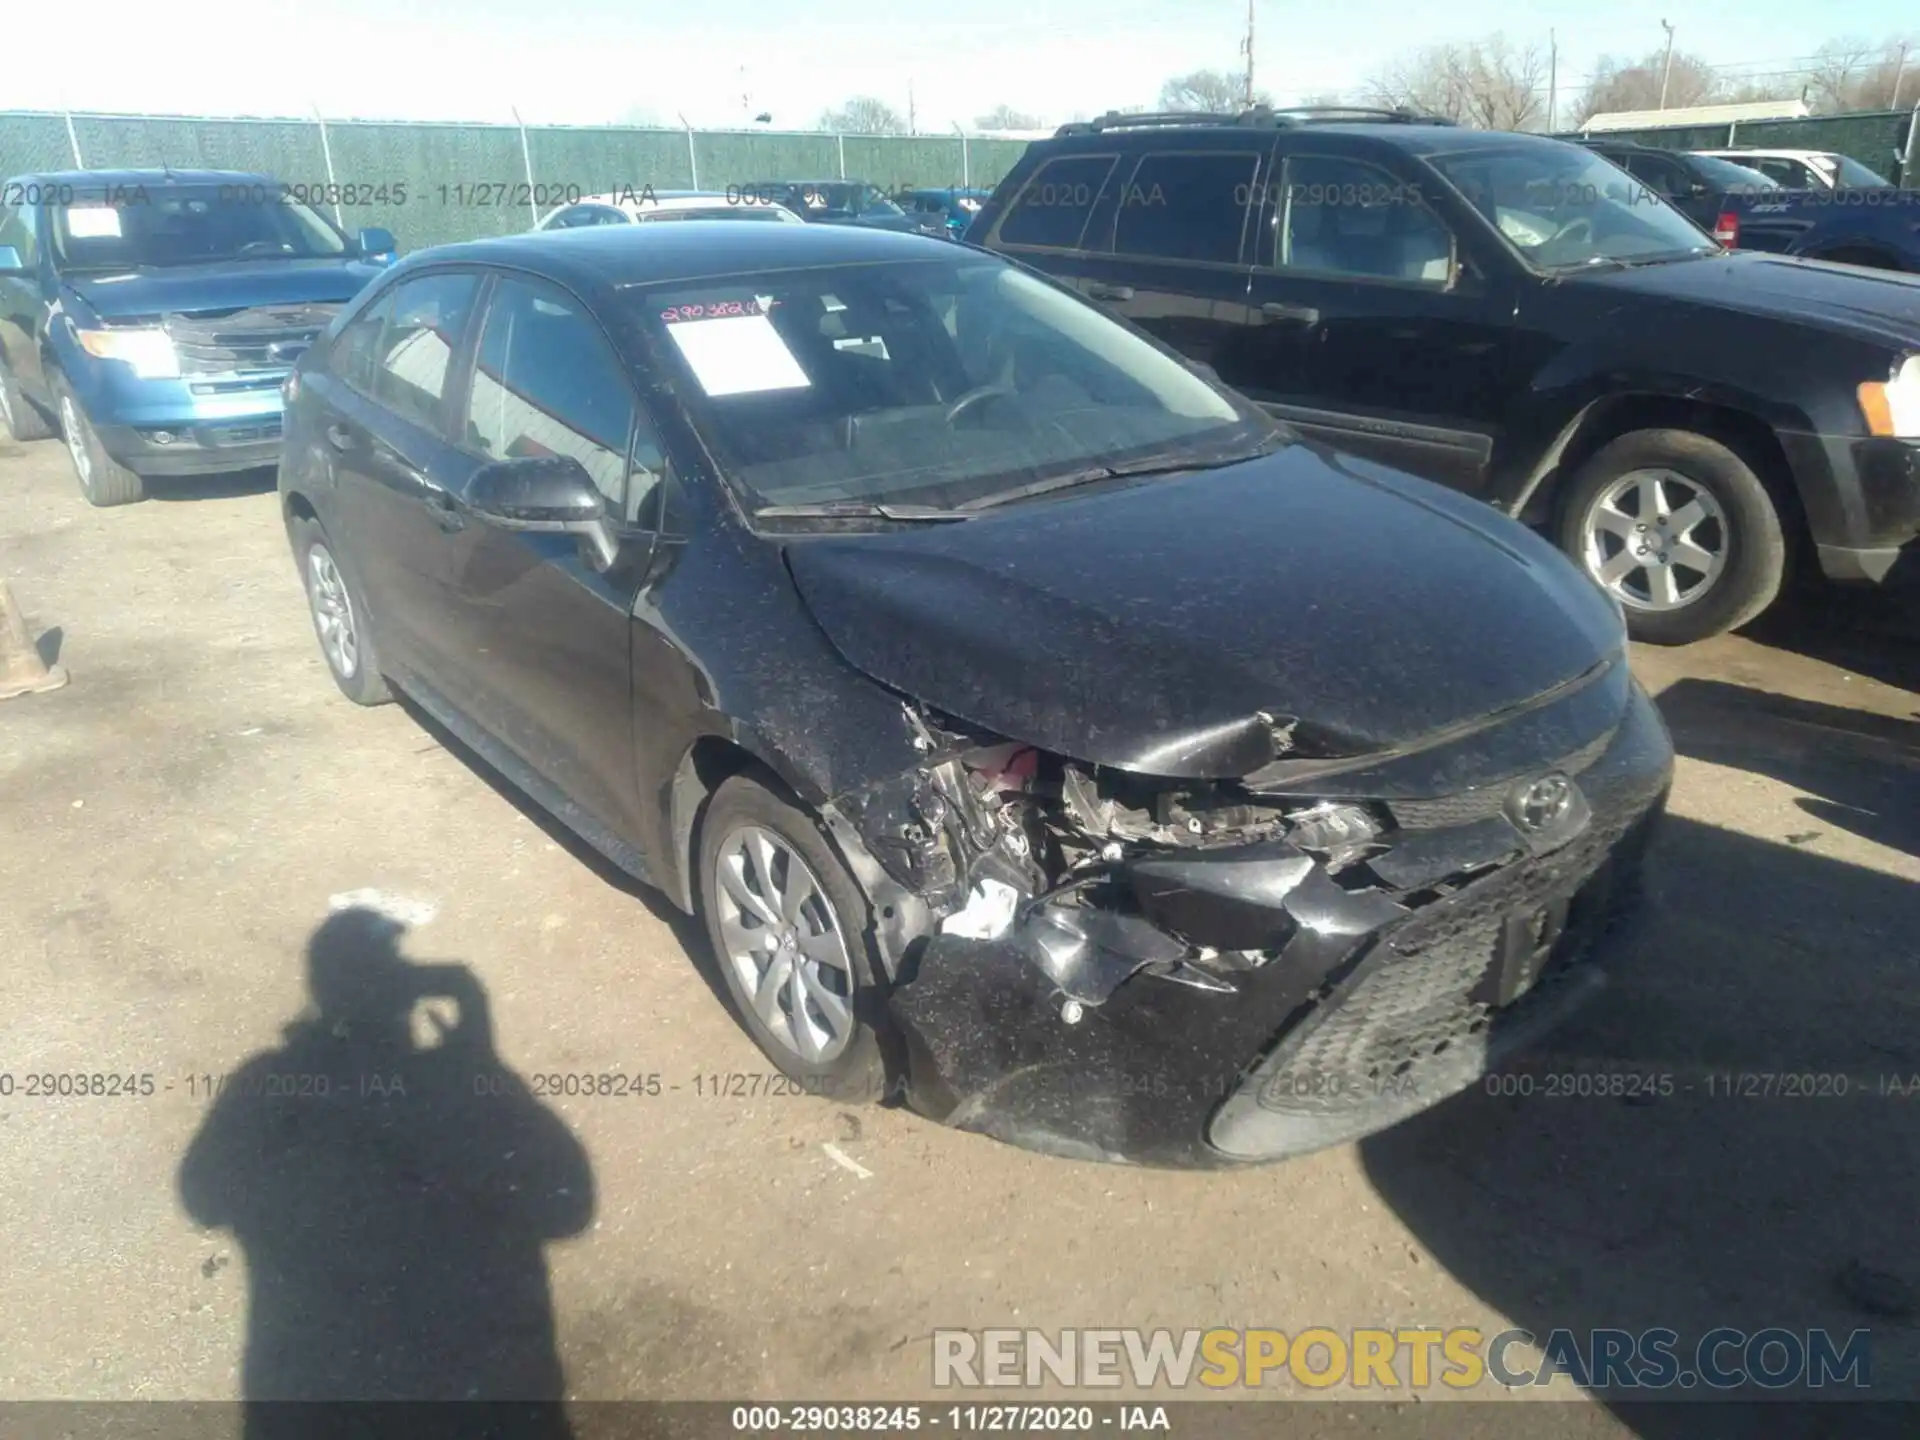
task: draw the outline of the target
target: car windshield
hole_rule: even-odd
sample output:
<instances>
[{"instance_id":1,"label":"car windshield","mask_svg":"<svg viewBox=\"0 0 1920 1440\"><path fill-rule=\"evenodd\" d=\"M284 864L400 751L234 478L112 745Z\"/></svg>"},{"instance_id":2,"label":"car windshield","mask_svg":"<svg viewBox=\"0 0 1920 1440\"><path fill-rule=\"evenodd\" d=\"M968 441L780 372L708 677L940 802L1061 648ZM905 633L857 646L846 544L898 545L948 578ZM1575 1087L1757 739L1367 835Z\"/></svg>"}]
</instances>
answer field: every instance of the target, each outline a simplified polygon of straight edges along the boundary
<instances>
[{"instance_id":1,"label":"car windshield","mask_svg":"<svg viewBox=\"0 0 1920 1440\"><path fill-rule=\"evenodd\" d=\"M1719 189L1738 194L1758 190L1778 190L1783 188L1779 181L1758 170L1720 158L1695 154L1691 160L1706 181Z\"/></svg>"},{"instance_id":2,"label":"car windshield","mask_svg":"<svg viewBox=\"0 0 1920 1440\"><path fill-rule=\"evenodd\" d=\"M1572 145L1544 142L1496 149L1482 148L1429 157L1434 168L1495 226L1507 243L1531 265L1555 271L1603 262L1649 261L1717 251L1719 247L1685 216L1643 183L1601 156Z\"/></svg>"},{"instance_id":3,"label":"car windshield","mask_svg":"<svg viewBox=\"0 0 1920 1440\"><path fill-rule=\"evenodd\" d=\"M239 261L337 257L349 250L345 238L315 211L264 184L190 188L168 185L122 186L97 201L79 198L71 205L52 209L51 242L57 262L63 271L129 270Z\"/></svg>"},{"instance_id":4,"label":"car windshield","mask_svg":"<svg viewBox=\"0 0 1920 1440\"><path fill-rule=\"evenodd\" d=\"M1186 468L1246 457L1285 434L1253 408L1226 396L1168 353L1074 296L997 259L967 256L751 274L643 290L634 301L667 364L678 368L694 426L747 507L962 506L1021 491L1153 468Z\"/></svg>"},{"instance_id":5,"label":"car windshield","mask_svg":"<svg viewBox=\"0 0 1920 1440\"><path fill-rule=\"evenodd\" d=\"M1891 182L1865 165L1849 157L1837 155L1832 157L1838 169L1838 184L1840 188L1891 188Z\"/></svg>"}]
</instances>

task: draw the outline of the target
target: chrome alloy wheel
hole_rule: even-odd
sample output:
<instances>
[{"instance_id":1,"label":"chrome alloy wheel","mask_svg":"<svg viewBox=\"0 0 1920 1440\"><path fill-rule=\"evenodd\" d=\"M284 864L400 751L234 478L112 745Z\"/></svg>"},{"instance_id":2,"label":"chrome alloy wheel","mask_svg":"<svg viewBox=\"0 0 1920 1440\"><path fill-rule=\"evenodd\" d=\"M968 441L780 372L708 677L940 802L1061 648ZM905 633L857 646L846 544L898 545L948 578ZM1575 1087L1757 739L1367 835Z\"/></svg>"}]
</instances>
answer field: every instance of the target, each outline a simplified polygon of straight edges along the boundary
<instances>
[{"instance_id":1,"label":"chrome alloy wheel","mask_svg":"<svg viewBox=\"0 0 1920 1440\"><path fill-rule=\"evenodd\" d=\"M725 835L715 855L718 917L726 961L759 1021L796 1058L812 1066L830 1062L844 1050L854 1034L853 971L841 923L817 877L800 854L774 831L757 826L741 826Z\"/></svg>"},{"instance_id":2,"label":"chrome alloy wheel","mask_svg":"<svg viewBox=\"0 0 1920 1440\"><path fill-rule=\"evenodd\" d=\"M1592 576L1627 608L1645 611L1672 611L1697 602L1720 578L1728 559L1729 527L1722 507L1704 487L1673 470L1643 469L1626 473L1600 492L1588 507L1581 524L1581 559Z\"/></svg>"},{"instance_id":3,"label":"chrome alloy wheel","mask_svg":"<svg viewBox=\"0 0 1920 1440\"><path fill-rule=\"evenodd\" d=\"M60 415L62 431L79 480L83 489L90 492L92 487L93 469L84 431L84 423L71 396L63 393L60 398Z\"/></svg>"},{"instance_id":4,"label":"chrome alloy wheel","mask_svg":"<svg viewBox=\"0 0 1920 1440\"><path fill-rule=\"evenodd\" d=\"M310 604L317 633L327 659L337 675L348 680L357 673L360 656L355 616L345 583L335 560L326 546L316 543L309 548L307 564Z\"/></svg>"}]
</instances>

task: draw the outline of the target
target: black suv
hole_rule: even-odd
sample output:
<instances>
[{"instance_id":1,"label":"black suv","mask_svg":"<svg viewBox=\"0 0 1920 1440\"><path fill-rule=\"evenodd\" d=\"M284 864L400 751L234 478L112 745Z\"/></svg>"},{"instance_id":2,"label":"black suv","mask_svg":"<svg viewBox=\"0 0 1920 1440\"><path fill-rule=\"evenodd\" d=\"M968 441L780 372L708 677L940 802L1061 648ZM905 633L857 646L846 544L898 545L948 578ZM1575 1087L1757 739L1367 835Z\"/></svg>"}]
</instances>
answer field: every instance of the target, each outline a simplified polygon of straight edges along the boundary
<instances>
[{"instance_id":1,"label":"black suv","mask_svg":"<svg viewBox=\"0 0 1920 1440\"><path fill-rule=\"evenodd\" d=\"M1396 112L1282 113L1256 109L1239 116L1109 115L1032 144L965 237L1045 271L1151 331L1309 436L1411 469L1480 497L1553 535L1623 606L1637 638L1679 644L1738 626L1771 603L1799 551L1835 580L1910 579L1920 560L1920 279L1724 248L1639 182L1590 149L1544 137L1468 130Z\"/></svg>"}]
</instances>

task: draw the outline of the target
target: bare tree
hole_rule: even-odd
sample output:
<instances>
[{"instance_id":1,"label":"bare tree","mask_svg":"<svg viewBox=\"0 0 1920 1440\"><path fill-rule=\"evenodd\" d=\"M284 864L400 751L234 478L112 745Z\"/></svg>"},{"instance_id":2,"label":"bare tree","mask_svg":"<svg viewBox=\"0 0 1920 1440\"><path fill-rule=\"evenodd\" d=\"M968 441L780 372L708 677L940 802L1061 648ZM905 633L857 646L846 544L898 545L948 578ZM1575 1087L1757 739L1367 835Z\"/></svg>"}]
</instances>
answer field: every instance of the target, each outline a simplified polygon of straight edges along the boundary
<instances>
[{"instance_id":1,"label":"bare tree","mask_svg":"<svg viewBox=\"0 0 1920 1440\"><path fill-rule=\"evenodd\" d=\"M1880 57L1876 47L1857 39L1841 39L1826 43L1817 50L1806 72L1807 96L1810 105L1818 112L1832 113L1865 107L1855 103L1861 84Z\"/></svg>"},{"instance_id":2,"label":"bare tree","mask_svg":"<svg viewBox=\"0 0 1920 1440\"><path fill-rule=\"evenodd\" d=\"M1805 77L1808 102L1819 113L1901 108L1920 96L1920 74L1914 73L1920 65L1920 46L1909 40L1892 40L1878 46L1852 39L1832 41L1818 49Z\"/></svg>"},{"instance_id":3,"label":"bare tree","mask_svg":"<svg viewBox=\"0 0 1920 1440\"><path fill-rule=\"evenodd\" d=\"M1483 129L1524 130L1537 128L1544 118L1544 93L1548 67L1546 58L1534 44L1515 50L1501 33L1480 40L1430 47L1395 62L1363 85L1367 102L1387 107L1402 107Z\"/></svg>"},{"instance_id":4,"label":"bare tree","mask_svg":"<svg viewBox=\"0 0 1920 1440\"><path fill-rule=\"evenodd\" d=\"M1656 109L1661 105L1666 56L1664 49L1657 49L1634 61L1604 55L1597 61L1589 84L1574 108L1575 124L1583 124L1595 114ZM1697 55L1675 51L1670 74L1665 76L1665 103L1668 108L1682 108L1710 102L1720 97L1722 86L1712 67Z\"/></svg>"},{"instance_id":5,"label":"bare tree","mask_svg":"<svg viewBox=\"0 0 1920 1440\"><path fill-rule=\"evenodd\" d=\"M1246 106L1245 80L1243 76L1215 70L1199 70L1168 80L1162 87L1159 98L1162 110L1222 113L1237 113ZM1271 96L1257 90L1254 97L1256 104L1273 104Z\"/></svg>"},{"instance_id":6,"label":"bare tree","mask_svg":"<svg viewBox=\"0 0 1920 1440\"><path fill-rule=\"evenodd\" d=\"M1003 103L975 119L975 127L982 130L1018 131L1042 128L1042 121L1036 116Z\"/></svg>"},{"instance_id":7,"label":"bare tree","mask_svg":"<svg viewBox=\"0 0 1920 1440\"><path fill-rule=\"evenodd\" d=\"M830 109L823 113L820 124L822 129L837 133L869 135L892 135L905 134L907 127L904 119L885 102L875 97L862 96L852 98L836 109Z\"/></svg>"}]
</instances>

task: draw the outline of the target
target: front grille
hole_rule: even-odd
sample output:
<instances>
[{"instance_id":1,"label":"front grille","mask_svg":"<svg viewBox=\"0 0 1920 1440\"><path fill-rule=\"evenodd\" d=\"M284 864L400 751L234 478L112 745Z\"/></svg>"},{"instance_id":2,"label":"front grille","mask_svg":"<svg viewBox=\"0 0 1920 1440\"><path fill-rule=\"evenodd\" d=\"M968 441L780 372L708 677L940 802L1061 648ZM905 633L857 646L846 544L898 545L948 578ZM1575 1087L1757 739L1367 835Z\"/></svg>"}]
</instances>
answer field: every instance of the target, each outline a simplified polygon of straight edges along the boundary
<instances>
[{"instance_id":1,"label":"front grille","mask_svg":"<svg viewBox=\"0 0 1920 1440\"><path fill-rule=\"evenodd\" d=\"M329 302L256 307L214 315L168 315L163 326L172 341L183 374L224 374L241 370L286 370L330 323L339 306Z\"/></svg>"},{"instance_id":2,"label":"front grille","mask_svg":"<svg viewBox=\"0 0 1920 1440\"><path fill-rule=\"evenodd\" d=\"M1430 906L1386 934L1355 971L1361 977L1301 1021L1269 1058L1256 1101L1265 1111L1322 1121L1397 1108L1418 1109L1485 1070L1495 1029L1538 1007L1587 957L1595 942L1636 896L1640 853L1652 817L1630 812L1623 820L1591 830L1557 852L1511 865ZM1523 915L1571 893L1567 925L1546 972L1532 990L1508 1007L1495 1009L1489 981L1503 925L1512 916Z\"/></svg>"},{"instance_id":3,"label":"front grille","mask_svg":"<svg viewBox=\"0 0 1920 1440\"><path fill-rule=\"evenodd\" d=\"M1482 821L1501 814L1508 793L1509 781L1438 798L1389 801L1388 805L1397 825L1406 830L1427 830L1448 828ZM1614 737L1614 731L1610 730L1588 744L1542 769L1560 771L1570 776L1576 776L1588 769L1604 754Z\"/></svg>"}]
</instances>

